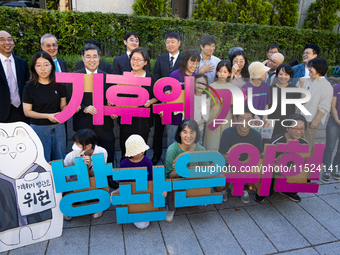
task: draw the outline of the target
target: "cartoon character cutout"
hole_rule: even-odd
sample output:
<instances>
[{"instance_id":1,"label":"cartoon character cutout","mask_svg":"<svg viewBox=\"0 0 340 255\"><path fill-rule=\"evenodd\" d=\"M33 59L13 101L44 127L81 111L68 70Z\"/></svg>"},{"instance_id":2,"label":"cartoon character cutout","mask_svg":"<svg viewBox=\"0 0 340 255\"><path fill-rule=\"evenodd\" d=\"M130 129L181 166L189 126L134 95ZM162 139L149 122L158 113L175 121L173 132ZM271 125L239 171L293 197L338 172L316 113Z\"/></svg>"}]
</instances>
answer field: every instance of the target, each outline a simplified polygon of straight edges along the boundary
<instances>
[{"instance_id":1,"label":"cartoon character cutout","mask_svg":"<svg viewBox=\"0 0 340 255\"><path fill-rule=\"evenodd\" d=\"M56 195L50 165L45 161L41 142L31 127L22 122L17 122L8 124L0 124L0 251L12 249L25 245L59 236L61 235L62 229L62 215L59 209L60 193Z\"/></svg>"}]
</instances>

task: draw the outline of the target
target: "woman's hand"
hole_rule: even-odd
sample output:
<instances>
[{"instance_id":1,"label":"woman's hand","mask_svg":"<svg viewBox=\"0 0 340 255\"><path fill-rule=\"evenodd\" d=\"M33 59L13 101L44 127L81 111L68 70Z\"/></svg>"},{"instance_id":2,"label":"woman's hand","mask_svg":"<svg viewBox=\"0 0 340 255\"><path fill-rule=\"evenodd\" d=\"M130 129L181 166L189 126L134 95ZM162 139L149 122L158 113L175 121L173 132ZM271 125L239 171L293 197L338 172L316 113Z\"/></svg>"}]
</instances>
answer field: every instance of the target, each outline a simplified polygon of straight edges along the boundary
<instances>
[{"instance_id":1,"label":"woman's hand","mask_svg":"<svg viewBox=\"0 0 340 255\"><path fill-rule=\"evenodd\" d=\"M150 107L151 103L152 104L151 100L148 100L144 105L144 107Z\"/></svg>"},{"instance_id":2,"label":"woman's hand","mask_svg":"<svg viewBox=\"0 0 340 255\"><path fill-rule=\"evenodd\" d=\"M299 83L301 88L304 88L304 80L305 82L304 78L299 78Z\"/></svg>"},{"instance_id":3,"label":"woman's hand","mask_svg":"<svg viewBox=\"0 0 340 255\"><path fill-rule=\"evenodd\" d=\"M238 71L239 67L238 64L234 64L232 67L232 73L234 73L234 74Z\"/></svg>"},{"instance_id":4,"label":"woman's hand","mask_svg":"<svg viewBox=\"0 0 340 255\"><path fill-rule=\"evenodd\" d=\"M114 115L109 116L112 118L110 119L114 119L113 120L118 118L118 116L113 114Z\"/></svg>"},{"instance_id":5,"label":"woman's hand","mask_svg":"<svg viewBox=\"0 0 340 255\"><path fill-rule=\"evenodd\" d=\"M81 106L80 105L77 109L76 113L77 113L81 110Z\"/></svg>"},{"instance_id":6,"label":"woman's hand","mask_svg":"<svg viewBox=\"0 0 340 255\"><path fill-rule=\"evenodd\" d=\"M310 128L313 129L318 129L318 124L320 123L316 120L314 118L310 125Z\"/></svg>"},{"instance_id":7,"label":"woman's hand","mask_svg":"<svg viewBox=\"0 0 340 255\"><path fill-rule=\"evenodd\" d=\"M87 113L93 115L97 114L97 111L95 107L91 105L87 106L84 110L84 113Z\"/></svg>"},{"instance_id":8,"label":"woman's hand","mask_svg":"<svg viewBox=\"0 0 340 255\"><path fill-rule=\"evenodd\" d=\"M50 114L47 114L47 119L53 123L60 123L55 117L56 114L59 114L57 113L52 114L54 113Z\"/></svg>"}]
</instances>

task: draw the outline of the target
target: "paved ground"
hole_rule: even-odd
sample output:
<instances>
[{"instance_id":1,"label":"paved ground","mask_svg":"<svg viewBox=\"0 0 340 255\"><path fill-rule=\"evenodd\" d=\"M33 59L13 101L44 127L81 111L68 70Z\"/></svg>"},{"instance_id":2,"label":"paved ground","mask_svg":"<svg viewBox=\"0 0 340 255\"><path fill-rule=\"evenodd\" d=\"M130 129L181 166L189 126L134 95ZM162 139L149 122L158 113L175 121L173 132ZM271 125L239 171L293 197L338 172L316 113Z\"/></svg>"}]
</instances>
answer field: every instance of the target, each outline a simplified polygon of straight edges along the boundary
<instances>
[{"instance_id":1,"label":"paved ground","mask_svg":"<svg viewBox=\"0 0 340 255\"><path fill-rule=\"evenodd\" d=\"M297 255L306 254L310 255L319 254L340 254L340 181L331 180L328 184L319 180L320 185L318 194L301 194L302 199L301 203L296 203L279 194L274 195L261 204L256 203L253 199L247 205L242 203L239 197L229 197L228 201L221 204L204 207L190 207L177 209L173 222L151 222L147 229L139 230L132 224L116 225L115 209L112 205L100 219L94 219L90 216L84 216L75 218L68 222L64 221L64 230L61 237L53 239L0 254L14 255L43 254L51 255L86 254L185 254L284 254ZM148 155L152 154L151 150Z\"/></svg>"},{"instance_id":2,"label":"paved ground","mask_svg":"<svg viewBox=\"0 0 340 255\"><path fill-rule=\"evenodd\" d=\"M340 181L331 180L328 184L319 180L320 185L318 194L300 194L303 200L299 203L292 202L280 194L273 195L262 204L257 203L252 199L248 205L242 203L239 197L231 197L222 204L203 207L190 207L177 209L173 222L152 222L146 230L139 230L132 224L117 225L114 206L108 209L100 219L94 219L90 216L86 216L75 218L68 222L64 221L64 231L61 237L2 253L0 255L25 255L32 254L36 255L45 254L49 255L88 254L182 254L282 254L299 255L306 254L310 255L319 254L340 254ZM316 142L325 142L325 130L323 125L318 132ZM116 150L116 168L120 157L120 152ZM162 161L158 164L164 164L165 149L163 149ZM152 157L152 150L147 152L147 156Z\"/></svg>"}]
</instances>

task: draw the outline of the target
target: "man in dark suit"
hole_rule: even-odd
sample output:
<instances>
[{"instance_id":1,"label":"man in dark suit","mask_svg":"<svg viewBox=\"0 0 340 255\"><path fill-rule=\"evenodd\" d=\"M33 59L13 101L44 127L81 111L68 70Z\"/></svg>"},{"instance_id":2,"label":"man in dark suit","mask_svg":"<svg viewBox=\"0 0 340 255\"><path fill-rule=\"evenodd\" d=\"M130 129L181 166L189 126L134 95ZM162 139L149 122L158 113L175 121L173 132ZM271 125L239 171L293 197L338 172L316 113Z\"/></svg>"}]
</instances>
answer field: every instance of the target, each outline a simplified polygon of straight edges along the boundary
<instances>
[{"instance_id":1,"label":"man in dark suit","mask_svg":"<svg viewBox=\"0 0 340 255\"><path fill-rule=\"evenodd\" d=\"M14 42L11 36L8 32L4 31L0 31L0 101L0 122L7 123L19 121L23 121L29 124L29 119L24 115L22 105L22 96L25 84L29 79L29 71L27 61L18 57L14 56L12 52L14 48Z\"/></svg>"},{"instance_id":2,"label":"man in dark suit","mask_svg":"<svg viewBox=\"0 0 340 255\"><path fill-rule=\"evenodd\" d=\"M112 73L112 69L110 64L104 61L100 60L99 59L99 64L98 69L110 74ZM90 40L86 41L86 44L91 43L95 45L100 49L101 49L101 43L99 41L95 40ZM84 62L82 61L80 61L76 63L75 67L75 71L79 70L83 68L84 68ZM101 55L101 51L99 51L100 56Z\"/></svg>"},{"instance_id":3,"label":"man in dark suit","mask_svg":"<svg viewBox=\"0 0 340 255\"><path fill-rule=\"evenodd\" d=\"M67 72L67 66L65 61L58 58L56 56L58 52L58 45L57 40L55 36L51 34L45 34L42 36L40 41L42 50L48 53L52 58L56 67L56 72Z\"/></svg>"},{"instance_id":4,"label":"man in dark suit","mask_svg":"<svg viewBox=\"0 0 340 255\"><path fill-rule=\"evenodd\" d=\"M93 115L98 113L92 102L92 93L88 92L85 92L80 106L78 109L77 113L74 114L73 119L73 128L75 132L81 129L88 128L94 130L98 137L98 145L106 149L108 156L107 163L114 163L114 153L115 139L113 131L113 119L109 116L104 116L104 125L93 125ZM74 72L77 73L91 74L96 73L104 73L104 103L106 106L107 102L105 95L106 91L110 85L105 82L105 75L106 73L99 69L98 70L100 56L98 47L93 44L86 44L81 51L82 57L84 64L84 68ZM72 94L72 86L68 85L67 94L67 98L70 98Z\"/></svg>"},{"instance_id":5,"label":"man in dark suit","mask_svg":"<svg viewBox=\"0 0 340 255\"><path fill-rule=\"evenodd\" d=\"M182 56L179 51L179 48L181 43L179 34L175 32L169 32L165 38L166 42L166 46L168 53L163 54L158 56L154 67L153 74L156 80L165 77L169 77L170 73L175 70L179 68L179 64L182 58ZM155 166L160 159L162 154L162 140L164 129L160 115L154 113L155 123L155 129L153 141L153 149L154 153L152 161Z\"/></svg>"},{"instance_id":6,"label":"man in dark suit","mask_svg":"<svg viewBox=\"0 0 340 255\"><path fill-rule=\"evenodd\" d=\"M136 32L129 31L124 37L124 45L125 43L127 49L126 53L115 58L113 62L113 74L115 74L122 75L124 71L125 72L130 72L132 68L131 69L130 57L131 51L138 47L139 47L139 38ZM147 71L151 71L151 70L149 62L146 67Z\"/></svg>"}]
</instances>

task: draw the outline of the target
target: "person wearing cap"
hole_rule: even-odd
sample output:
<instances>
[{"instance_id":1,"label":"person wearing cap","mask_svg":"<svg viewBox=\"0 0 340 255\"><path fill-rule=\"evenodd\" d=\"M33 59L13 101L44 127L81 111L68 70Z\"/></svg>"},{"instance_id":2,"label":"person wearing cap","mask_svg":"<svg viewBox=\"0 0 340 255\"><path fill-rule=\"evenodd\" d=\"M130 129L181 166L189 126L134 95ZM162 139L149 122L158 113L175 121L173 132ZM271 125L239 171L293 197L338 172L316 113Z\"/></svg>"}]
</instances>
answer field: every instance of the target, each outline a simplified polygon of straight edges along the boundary
<instances>
[{"instance_id":1,"label":"person wearing cap","mask_svg":"<svg viewBox=\"0 0 340 255\"><path fill-rule=\"evenodd\" d=\"M264 82L267 72L271 69L260 62L252 62L254 63L250 64L248 69L249 71L250 77L250 81L243 85L242 89L247 89L246 93L248 94L248 88L252 88L252 103L253 107L257 110L267 110L270 103L271 103L270 92L270 88L268 84ZM257 116L259 117L265 121L267 118L267 116Z\"/></svg>"},{"instance_id":2,"label":"person wearing cap","mask_svg":"<svg viewBox=\"0 0 340 255\"><path fill-rule=\"evenodd\" d=\"M147 167L148 176L147 177L148 181L152 181L152 171L153 165L150 159L145 155L145 151L149 149L149 147L141 136L136 134L132 134L125 142L126 152L125 154L126 158L122 160L120 164L120 168L138 168ZM133 224L138 228L143 229L149 226L149 222L137 222ZM166 192L164 192L162 196L166 196Z\"/></svg>"}]
</instances>

